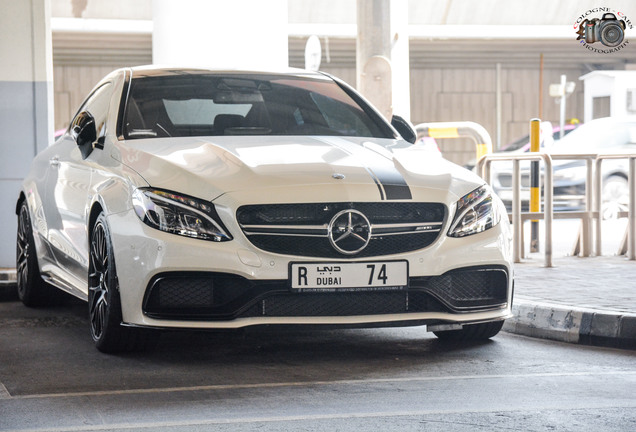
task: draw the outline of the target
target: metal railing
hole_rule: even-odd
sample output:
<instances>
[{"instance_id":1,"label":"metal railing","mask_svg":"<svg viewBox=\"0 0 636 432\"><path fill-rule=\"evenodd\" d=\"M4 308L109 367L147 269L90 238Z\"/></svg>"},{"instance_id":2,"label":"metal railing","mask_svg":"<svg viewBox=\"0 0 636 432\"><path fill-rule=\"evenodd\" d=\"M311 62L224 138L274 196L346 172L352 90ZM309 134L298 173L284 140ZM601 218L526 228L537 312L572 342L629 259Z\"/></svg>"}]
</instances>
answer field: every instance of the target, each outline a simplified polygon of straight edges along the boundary
<instances>
[{"instance_id":1,"label":"metal railing","mask_svg":"<svg viewBox=\"0 0 636 432\"><path fill-rule=\"evenodd\" d=\"M608 159L627 159L629 163L629 209L626 213L628 220L626 232L628 257L631 260L636 260L636 154L551 154L540 152L510 155L494 154L484 155L479 159L476 172L490 184L491 180L491 162L496 161L513 161L512 199L513 247L513 257L515 262L520 262L524 251L523 222L534 219L545 219L545 267L552 267L552 223L554 219L581 219L581 255L585 257L591 256L593 249L598 257L602 254L602 189L603 177L601 167L602 161ZM569 211L553 212L553 160L586 160L585 211ZM521 160L543 160L545 165L544 174L544 198L545 204L543 212L521 212L521 197L520 164ZM595 245L592 226L595 221ZM619 216L625 216L625 212L621 212Z\"/></svg>"},{"instance_id":2,"label":"metal railing","mask_svg":"<svg viewBox=\"0 0 636 432\"><path fill-rule=\"evenodd\" d=\"M542 152L536 153L528 153L511 155L495 154L488 154L481 157L477 164L477 171L490 185L491 181L491 173L490 166L493 161L513 161L512 190L513 194L512 203L513 245L513 259L515 263L521 262L523 239L522 240L523 232L521 208L521 183L520 160L535 161L539 161L543 160L545 167L543 171L544 180L545 208L544 212L529 212L528 215L534 219L545 218L545 249L544 258L546 267L552 267L552 231L553 209L553 183L552 160L549 154Z\"/></svg>"}]
</instances>

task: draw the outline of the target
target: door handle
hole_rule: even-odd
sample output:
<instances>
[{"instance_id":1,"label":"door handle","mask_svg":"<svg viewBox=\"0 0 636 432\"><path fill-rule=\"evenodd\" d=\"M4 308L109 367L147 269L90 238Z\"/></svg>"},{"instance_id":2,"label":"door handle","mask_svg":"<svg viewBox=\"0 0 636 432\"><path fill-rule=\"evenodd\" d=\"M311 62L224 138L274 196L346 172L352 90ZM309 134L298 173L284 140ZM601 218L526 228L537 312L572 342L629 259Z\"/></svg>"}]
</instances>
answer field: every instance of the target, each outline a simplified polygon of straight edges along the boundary
<instances>
[{"instance_id":1,"label":"door handle","mask_svg":"<svg viewBox=\"0 0 636 432\"><path fill-rule=\"evenodd\" d=\"M58 167L60 163L59 161L59 157L58 156L54 156L49 159L49 162L50 166L54 167Z\"/></svg>"}]
</instances>

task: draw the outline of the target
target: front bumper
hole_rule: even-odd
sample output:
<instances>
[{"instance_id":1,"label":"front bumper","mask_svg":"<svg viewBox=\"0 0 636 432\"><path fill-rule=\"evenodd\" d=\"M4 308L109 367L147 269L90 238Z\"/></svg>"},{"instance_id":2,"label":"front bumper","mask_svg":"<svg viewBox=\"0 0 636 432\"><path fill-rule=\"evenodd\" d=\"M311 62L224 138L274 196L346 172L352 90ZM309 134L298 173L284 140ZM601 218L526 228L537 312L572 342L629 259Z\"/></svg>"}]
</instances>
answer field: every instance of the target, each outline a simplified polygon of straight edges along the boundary
<instances>
[{"instance_id":1,"label":"front bumper","mask_svg":"<svg viewBox=\"0 0 636 432\"><path fill-rule=\"evenodd\" d=\"M443 235L433 244L423 250L372 258L376 260L408 260L409 284L405 290L381 292L362 291L297 293L288 286L289 262L315 262L316 258L289 256L265 252L255 248L243 235L238 235L230 242L217 243L183 237L158 231L144 225L131 211L109 216L122 304L123 322L128 325L165 328L237 328L254 325L291 324L362 326L420 324L467 323L500 320L510 316L513 278L510 251L510 234L508 224L503 222L488 231L462 238L451 238ZM238 227L225 220L232 233L241 234Z\"/></svg>"}]
</instances>

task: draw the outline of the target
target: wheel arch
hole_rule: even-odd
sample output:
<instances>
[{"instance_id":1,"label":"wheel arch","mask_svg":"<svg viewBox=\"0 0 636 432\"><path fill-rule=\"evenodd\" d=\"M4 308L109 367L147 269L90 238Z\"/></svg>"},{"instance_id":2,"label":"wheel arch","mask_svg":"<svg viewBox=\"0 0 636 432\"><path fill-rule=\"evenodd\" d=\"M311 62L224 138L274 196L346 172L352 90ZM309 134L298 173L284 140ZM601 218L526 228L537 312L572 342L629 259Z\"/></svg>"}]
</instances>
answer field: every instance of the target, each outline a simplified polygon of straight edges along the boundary
<instances>
[{"instance_id":1,"label":"wheel arch","mask_svg":"<svg viewBox=\"0 0 636 432\"><path fill-rule=\"evenodd\" d=\"M95 201L92 205L89 214L88 223L87 228L88 226L88 240L90 245L90 238L92 234L93 228L98 217L104 210L103 205L99 201Z\"/></svg>"},{"instance_id":2,"label":"wheel arch","mask_svg":"<svg viewBox=\"0 0 636 432\"><path fill-rule=\"evenodd\" d=\"M612 171L607 173L603 175L603 181L607 180L612 177L619 177L625 180L628 180L628 176L626 173L619 170L614 170Z\"/></svg>"},{"instance_id":3,"label":"wheel arch","mask_svg":"<svg viewBox=\"0 0 636 432\"><path fill-rule=\"evenodd\" d=\"M20 209L21 206L24 201L26 201L26 196L23 191L20 191L20 193L18 199L16 203L15 214L18 215L19 215Z\"/></svg>"}]
</instances>

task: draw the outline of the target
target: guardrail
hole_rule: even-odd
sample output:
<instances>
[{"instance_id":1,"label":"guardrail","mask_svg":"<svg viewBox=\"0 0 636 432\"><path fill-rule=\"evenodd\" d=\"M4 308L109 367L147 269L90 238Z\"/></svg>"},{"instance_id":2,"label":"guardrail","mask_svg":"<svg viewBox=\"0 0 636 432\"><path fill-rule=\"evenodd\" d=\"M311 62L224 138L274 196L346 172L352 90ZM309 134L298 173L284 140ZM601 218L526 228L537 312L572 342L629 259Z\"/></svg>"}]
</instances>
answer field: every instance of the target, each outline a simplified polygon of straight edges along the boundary
<instances>
[{"instance_id":1,"label":"guardrail","mask_svg":"<svg viewBox=\"0 0 636 432\"><path fill-rule=\"evenodd\" d=\"M513 161L513 178L512 187L513 197L511 218L513 223L513 257L515 262L519 262L523 256L524 244L522 222L533 219L545 219L545 267L552 267L552 220L557 219L580 219L582 227L581 232L581 255L585 257L591 256L594 249L596 256L602 256L602 185L603 179L601 167L602 161L608 159L627 159L629 163L629 209L627 213L628 223L626 231L628 258L636 261L636 154L551 154L540 152L510 155L492 154L482 156L477 163L476 172L490 184L491 180L490 166L493 161ZM571 211L553 212L553 160L586 160L585 211ZM544 193L545 207L543 212L521 212L521 186L519 165L521 160L543 160L545 165L544 174ZM593 249L592 223L595 222L595 244ZM623 211L619 216L625 216Z\"/></svg>"}]
</instances>

